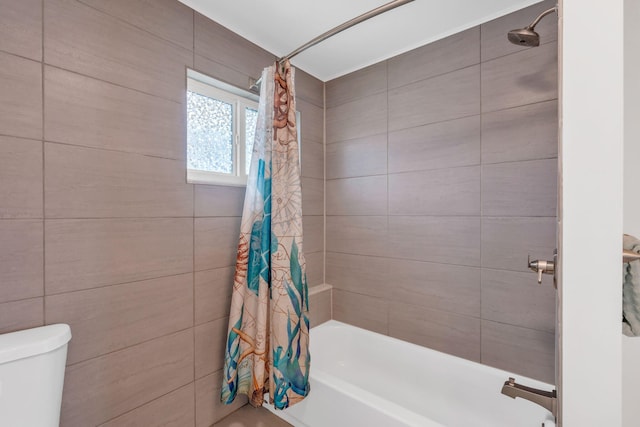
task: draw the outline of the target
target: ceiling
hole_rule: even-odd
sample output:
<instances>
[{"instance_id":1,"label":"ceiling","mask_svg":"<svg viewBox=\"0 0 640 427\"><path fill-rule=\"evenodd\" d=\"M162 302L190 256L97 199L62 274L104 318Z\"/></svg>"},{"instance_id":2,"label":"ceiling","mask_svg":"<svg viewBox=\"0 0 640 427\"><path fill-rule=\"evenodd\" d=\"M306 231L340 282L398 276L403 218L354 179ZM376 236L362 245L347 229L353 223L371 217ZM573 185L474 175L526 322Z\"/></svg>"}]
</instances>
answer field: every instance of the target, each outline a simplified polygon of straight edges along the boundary
<instances>
[{"instance_id":1,"label":"ceiling","mask_svg":"<svg viewBox=\"0 0 640 427\"><path fill-rule=\"evenodd\" d=\"M417 0L373 18L342 32L311 48L292 59L293 64L323 81L327 81L418 47L538 2L538 0ZM179 0L183 3L279 57L283 56L328 30L366 12L389 2L389 0L238 0L225 1L198 0Z\"/></svg>"}]
</instances>

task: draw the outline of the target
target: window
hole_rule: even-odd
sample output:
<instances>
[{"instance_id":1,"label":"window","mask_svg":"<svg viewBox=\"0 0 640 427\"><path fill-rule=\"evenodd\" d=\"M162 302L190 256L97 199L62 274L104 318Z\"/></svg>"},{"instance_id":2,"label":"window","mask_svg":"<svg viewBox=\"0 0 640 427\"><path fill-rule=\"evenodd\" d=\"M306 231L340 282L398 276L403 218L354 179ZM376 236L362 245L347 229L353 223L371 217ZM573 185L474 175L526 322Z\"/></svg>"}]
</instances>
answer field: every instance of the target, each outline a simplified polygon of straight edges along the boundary
<instances>
[{"instance_id":1,"label":"window","mask_svg":"<svg viewBox=\"0 0 640 427\"><path fill-rule=\"evenodd\" d=\"M247 91L241 90L188 69L187 90L187 181L193 183L233 185L241 186L246 184L251 159L251 155L258 112L257 96Z\"/></svg>"}]
</instances>

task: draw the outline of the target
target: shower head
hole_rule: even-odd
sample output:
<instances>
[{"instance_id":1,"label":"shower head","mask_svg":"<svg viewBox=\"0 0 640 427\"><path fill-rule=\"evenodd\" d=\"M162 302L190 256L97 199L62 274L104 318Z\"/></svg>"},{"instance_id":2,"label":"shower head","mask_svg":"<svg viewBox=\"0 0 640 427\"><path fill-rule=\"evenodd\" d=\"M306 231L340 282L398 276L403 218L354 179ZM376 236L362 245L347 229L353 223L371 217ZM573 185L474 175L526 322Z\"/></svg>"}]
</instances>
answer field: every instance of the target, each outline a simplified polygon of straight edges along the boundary
<instances>
[{"instance_id":1,"label":"shower head","mask_svg":"<svg viewBox=\"0 0 640 427\"><path fill-rule=\"evenodd\" d=\"M543 12L529 25L521 29L515 29L508 32L508 40L512 43L518 45L530 47L540 46L540 37L538 33L534 31L535 26L539 23L542 18L549 14L557 11L557 6L556 6Z\"/></svg>"},{"instance_id":2,"label":"shower head","mask_svg":"<svg viewBox=\"0 0 640 427\"><path fill-rule=\"evenodd\" d=\"M533 47L539 46L540 42L540 37L538 33L534 31L532 27L526 27L522 29L517 29L509 31L508 36L508 40L512 43L518 45L524 46Z\"/></svg>"}]
</instances>

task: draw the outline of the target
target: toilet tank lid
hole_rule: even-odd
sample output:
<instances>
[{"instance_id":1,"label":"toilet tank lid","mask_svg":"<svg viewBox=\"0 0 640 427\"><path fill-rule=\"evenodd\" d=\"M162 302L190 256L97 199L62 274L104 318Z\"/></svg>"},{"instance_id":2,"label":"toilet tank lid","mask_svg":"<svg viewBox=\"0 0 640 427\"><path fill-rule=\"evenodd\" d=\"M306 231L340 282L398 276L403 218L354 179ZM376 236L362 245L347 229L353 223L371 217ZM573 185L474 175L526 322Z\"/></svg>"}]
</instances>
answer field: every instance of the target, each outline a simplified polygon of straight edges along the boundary
<instances>
[{"instance_id":1,"label":"toilet tank lid","mask_svg":"<svg viewBox=\"0 0 640 427\"><path fill-rule=\"evenodd\" d=\"M65 324L54 324L0 335L0 364L9 362L49 352L67 344L71 337L71 333L69 325Z\"/></svg>"}]
</instances>

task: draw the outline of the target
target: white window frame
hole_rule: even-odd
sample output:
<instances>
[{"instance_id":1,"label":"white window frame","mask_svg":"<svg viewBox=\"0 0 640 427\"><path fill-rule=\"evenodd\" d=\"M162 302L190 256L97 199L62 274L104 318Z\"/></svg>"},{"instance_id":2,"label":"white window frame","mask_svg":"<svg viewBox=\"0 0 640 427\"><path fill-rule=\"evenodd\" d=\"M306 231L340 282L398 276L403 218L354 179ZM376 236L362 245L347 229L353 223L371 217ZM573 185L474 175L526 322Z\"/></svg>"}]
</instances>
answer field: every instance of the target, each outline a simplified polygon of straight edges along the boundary
<instances>
[{"instance_id":1,"label":"white window frame","mask_svg":"<svg viewBox=\"0 0 640 427\"><path fill-rule=\"evenodd\" d=\"M245 123L245 109L250 108L258 111L258 96L250 92L238 88L189 69L187 73L187 90L225 102L233 105L234 113L233 133L234 137L233 148L233 170L231 174L191 169L187 169L187 183L234 186L246 186L248 172L246 168Z\"/></svg>"}]
</instances>

